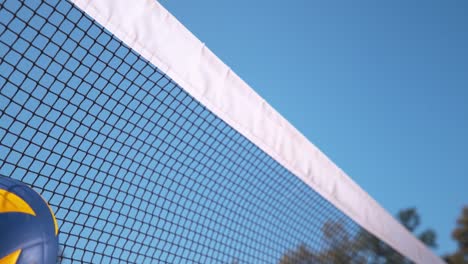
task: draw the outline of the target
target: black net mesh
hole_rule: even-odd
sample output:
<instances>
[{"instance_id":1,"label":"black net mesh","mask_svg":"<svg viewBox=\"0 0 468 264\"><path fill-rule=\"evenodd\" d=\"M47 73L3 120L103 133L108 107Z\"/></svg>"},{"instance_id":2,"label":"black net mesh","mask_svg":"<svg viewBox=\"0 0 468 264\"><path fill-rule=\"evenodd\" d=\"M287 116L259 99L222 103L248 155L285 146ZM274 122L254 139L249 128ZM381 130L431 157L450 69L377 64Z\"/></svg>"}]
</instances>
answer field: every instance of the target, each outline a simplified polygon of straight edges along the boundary
<instances>
[{"instance_id":1,"label":"black net mesh","mask_svg":"<svg viewBox=\"0 0 468 264\"><path fill-rule=\"evenodd\" d=\"M252 143L212 113L164 74L67 1L0 0L0 175L22 180L41 193L56 213L60 227L61 262L104 263L127 262L135 263L180 262L211 263L365 263L404 262L403 257L364 230Z\"/></svg>"}]
</instances>

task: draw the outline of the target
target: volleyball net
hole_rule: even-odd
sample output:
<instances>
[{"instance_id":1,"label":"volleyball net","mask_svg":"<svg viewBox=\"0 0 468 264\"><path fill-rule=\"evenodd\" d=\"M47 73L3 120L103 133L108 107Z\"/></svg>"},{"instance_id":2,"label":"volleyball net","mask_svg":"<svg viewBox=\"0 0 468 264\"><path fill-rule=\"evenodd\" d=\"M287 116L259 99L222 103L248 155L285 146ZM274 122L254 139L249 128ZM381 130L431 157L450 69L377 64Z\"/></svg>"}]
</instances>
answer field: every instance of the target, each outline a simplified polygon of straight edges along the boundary
<instances>
[{"instance_id":1,"label":"volleyball net","mask_svg":"<svg viewBox=\"0 0 468 264\"><path fill-rule=\"evenodd\" d=\"M21 180L40 192L54 210L58 219L62 262L103 263L338 263L406 263L441 263L440 259L409 233L344 173L272 108L157 2L150 0L119 0L29 1L5 0L0 5L0 175Z\"/></svg>"}]
</instances>

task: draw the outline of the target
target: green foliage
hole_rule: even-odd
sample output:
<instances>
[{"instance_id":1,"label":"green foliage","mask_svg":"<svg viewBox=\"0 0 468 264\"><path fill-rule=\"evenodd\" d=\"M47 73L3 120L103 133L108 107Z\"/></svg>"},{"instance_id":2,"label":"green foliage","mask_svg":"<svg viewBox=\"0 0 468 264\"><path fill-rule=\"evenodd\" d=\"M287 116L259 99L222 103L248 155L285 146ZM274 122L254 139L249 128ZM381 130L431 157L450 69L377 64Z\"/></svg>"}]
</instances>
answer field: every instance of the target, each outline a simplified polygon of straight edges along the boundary
<instances>
[{"instance_id":1,"label":"green foliage","mask_svg":"<svg viewBox=\"0 0 468 264\"><path fill-rule=\"evenodd\" d=\"M303 264L322 263L326 264L345 263L361 264L367 262L358 254L359 250L355 250L356 242L348 232L343 221L333 221L329 220L322 225L322 237L324 244L324 249L319 252L315 252L303 244L293 251L290 251L283 255L279 262L281 264Z\"/></svg>"},{"instance_id":2,"label":"green foliage","mask_svg":"<svg viewBox=\"0 0 468 264\"><path fill-rule=\"evenodd\" d=\"M318 254L318 258L321 260L320 263L328 263L332 264L337 263L365 263L365 261L359 254L358 243L346 229L345 224L342 220L330 221L325 222L322 228L323 239L327 248Z\"/></svg>"},{"instance_id":3,"label":"green foliage","mask_svg":"<svg viewBox=\"0 0 468 264\"><path fill-rule=\"evenodd\" d=\"M329 220L322 225L322 239L324 246L319 252L308 248L305 244L300 245L294 250L289 251L280 258L279 264L303 264L320 263L329 264L348 263L355 264L368 263L373 264L400 263L402 264L411 263L393 249L374 236L362 229L356 234L352 234L346 227L344 222L339 220ZM420 224L420 218L417 212L414 208L402 210L397 214L397 219L411 232L415 232ZM433 230L429 229L422 232L417 235L419 239L429 247L436 247L436 235Z\"/></svg>"},{"instance_id":4,"label":"green foliage","mask_svg":"<svg viewBox=\"0 0 468 264\"><path fill-rule=\"evenodd\" d=\"M310 264L319 262L319 258L315 255L313 254L311 250L308 249L306 245L303 244L299 246L296 250L290 251L283 255L279 262L281 264Z\"/></svg>"},{"instance_id":5,"label":"green foliage","mask_svg":"<svg viewBox=\"0 0 468 264\"><path fill-rule=\"evenodd\" d=\"M410 232L415 233L416 229L420 226L420 217L415 208L409 208L398 211L397 218L403 226L405 226ZM436 235L435 231L431 229L427 229L419 234L415 234L425 245L431 248L437 248L436 239Z\"/></svg>"},{"instance_id":6,"label":"green foliage","mask_svg":"<svg viewBox=\"0 0 468 264\"><path fill-rule=\"evenodd\" d=\"M427 230L418 235L419 240L429 247L434 248L438 247L437 246L436 241L436 235L435 231L431 230Z\"/></svg>"},{"instance_id":7,"label":"green foliage","mask_svg":"<svg viewBox=\"0 0 468 264\"><path fill-rule=\"evenodd\" d=\"M410 232L414 232L416 228L420 225L420 218L415 208L407 208L409 209L404 209L398 212L397 217L401 224L407 228Z\"/></svg>"},{"instance_id":8,"label":"green foliage","mask_svg":"<svg viewBox=\"0 0 468 264\"><path fill-rule=\"evenodd\" d=\"M468 264L468 206L465 206L462 211L461 215L457 221L456 227L452 233L452 238L456 241L458 246L457 250L454 254L444 257L447 263L454 264Z\"/></svg>"}]
</instances>

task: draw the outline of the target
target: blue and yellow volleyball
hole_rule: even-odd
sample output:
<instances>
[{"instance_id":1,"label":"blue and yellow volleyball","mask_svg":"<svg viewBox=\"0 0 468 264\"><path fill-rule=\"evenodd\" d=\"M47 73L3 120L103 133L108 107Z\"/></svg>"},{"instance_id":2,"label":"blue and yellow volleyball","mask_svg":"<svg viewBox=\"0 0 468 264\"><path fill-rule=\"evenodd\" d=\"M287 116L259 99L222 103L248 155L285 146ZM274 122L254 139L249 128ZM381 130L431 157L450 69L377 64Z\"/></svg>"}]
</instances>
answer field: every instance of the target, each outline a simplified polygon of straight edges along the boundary
<instances>
[{"instance_id":1,"label":"blue and yellow volleyball","mask_svg":"<svg viewBox=\"0 0 468 264\"><path fill-rule=\"evenodd\" d=\"M58 227L55 216L53 212L45 200L36 192L26 185L18 181L0 175L0 264L43 264L56 263L58 255Z\"/></svg>"}]
</instances>

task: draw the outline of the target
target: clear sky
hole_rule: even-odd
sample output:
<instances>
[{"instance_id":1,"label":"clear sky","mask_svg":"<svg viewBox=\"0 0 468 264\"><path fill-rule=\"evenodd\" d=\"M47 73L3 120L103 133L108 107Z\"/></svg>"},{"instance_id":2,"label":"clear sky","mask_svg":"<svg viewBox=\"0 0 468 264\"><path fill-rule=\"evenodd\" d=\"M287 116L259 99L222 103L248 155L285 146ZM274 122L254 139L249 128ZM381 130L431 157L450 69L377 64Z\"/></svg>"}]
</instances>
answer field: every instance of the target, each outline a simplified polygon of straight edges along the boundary
<instances>
[{"instance_id":1,"label":"clear sky","mask_svg":"<svg viewBox=\"0 0 468 264\"><path fill-rule=\"evenodd\" d=\"M422 217L422 228L431 227L438 233L439 255L456 249L450 235L463 205L468 205L468 51L468 1L380 1L240 0L235 1L201 0L196 1L160 0L160 2L253 88L392 214L405 207L416 206Z\"/></svg>"}]
</instances>

